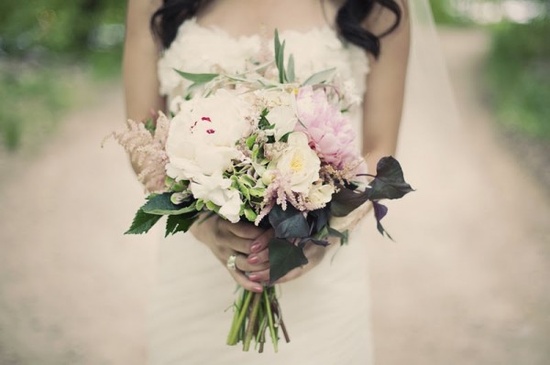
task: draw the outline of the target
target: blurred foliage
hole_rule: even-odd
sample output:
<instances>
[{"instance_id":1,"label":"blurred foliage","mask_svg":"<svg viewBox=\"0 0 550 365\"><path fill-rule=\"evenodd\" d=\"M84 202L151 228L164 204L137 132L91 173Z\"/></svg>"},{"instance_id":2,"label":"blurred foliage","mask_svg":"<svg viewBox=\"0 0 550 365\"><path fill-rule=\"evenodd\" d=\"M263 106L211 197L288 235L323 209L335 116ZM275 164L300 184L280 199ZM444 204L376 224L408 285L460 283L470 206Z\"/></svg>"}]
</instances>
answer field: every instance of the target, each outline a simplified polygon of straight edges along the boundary
<instances>
[{"instance_id":1,"label":"blurred foliage","mask_svg":"<svg viewBox=\"0 0 550 365\"><path fill-rule=\"evenodd\" d=\"M77 99L79 94L85 94L86 90L75 85L80 82L88 88L93 87L95 81L108 79L118 75L120 69L121 49L124 33L125 0L29 0L25 1L3 0L0 3L0 145L11 151L15 150L31 136L37 137L54 128L63 111ZM87 81L76 81L87 77Z\"/></svg>"},{"instance_id":2,"label":"blurred foliage","mask_svg":"<svg viewBox=\"0 0 550 365\"><path fill-rule=\"evenodd\" d=\"M5 53L14 56L33 51L46 51L66 53L77 53L84 54L89 51L94 32L96 32L102 24L123 23L124 19L125 1L115 0L28 0L23 2L15 0L1 0L0 5L0 27L1 47Z\"/></svg>"},{"instance_id":3,"label":"blurred foliage","mask_svg":"<svg viewBox=\"0 0 550 365\"><path fill-rule=\"evenodd\" d=\"M2 64L4 72L0 73L0 86L0 129L4 146L9 150L16 150L27 138L34 140L36 136L46 135L53 129L61 111L65 109L72 101L72 94L68 92L68 79L61 78L62 70L45 70L34 67L25 67L15 64Z\"/></svg>"},{"instance_id":4,"label":"blurred foliage","mask_svg":"<svg viewBox=\"0 0 550 365\"><path fill-rule=\"evenodd\" d=\"M448 0L429 0L434 19L437 24L446 25L456 25L461 24L464 22L455 16L451 8L450 1Z\"/></svg>"},{"instance_id":5,"label":"blurred foliage","mask_svg":"<svg viewBox=\"0 0 550 365\"><path fill-rule=\"evenodd\" d=\"M493 42L488 64L488 77L499 120L512 129L528 135L546 141L550 141L550 43L548 39L550 32L550 17L544 17L527 24L501 23L494 28Z\"/></svg>"}]
</instances>

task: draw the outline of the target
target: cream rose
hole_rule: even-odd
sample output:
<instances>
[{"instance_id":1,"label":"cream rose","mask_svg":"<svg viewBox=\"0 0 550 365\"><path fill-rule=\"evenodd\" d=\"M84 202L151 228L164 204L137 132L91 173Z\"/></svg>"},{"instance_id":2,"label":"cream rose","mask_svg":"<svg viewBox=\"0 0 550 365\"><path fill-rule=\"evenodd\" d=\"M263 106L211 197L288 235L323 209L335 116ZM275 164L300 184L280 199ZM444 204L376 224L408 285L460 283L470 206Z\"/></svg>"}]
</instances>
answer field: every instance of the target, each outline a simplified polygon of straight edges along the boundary
<instances>
[{"instance_id":1,"label":"cream rose","mask_svg":"<svg viewBox=\"0 0 550 365\"><path fill-rule=\"evenodd\" d=\"M327 204L327 203L331 201L332 195L335 191L333 186L329 185L314 184L309 191L308 198L309 201L316 206L323 206Z\"/></svg>"},{"instance_id":2,"label":"cream rose","mask_svg":"<svg viewBox=\"0 0 550 365\"><path fill-rule=\"evenodd\" d=\"M291 190L298 193L308 193L312 184L319 179L320 160L315 152L309 146L307 136L301 132L294 132L288 136L288 146L275 161L275 167L282 174L290 177Z\"/></svg>"}]
</instances>

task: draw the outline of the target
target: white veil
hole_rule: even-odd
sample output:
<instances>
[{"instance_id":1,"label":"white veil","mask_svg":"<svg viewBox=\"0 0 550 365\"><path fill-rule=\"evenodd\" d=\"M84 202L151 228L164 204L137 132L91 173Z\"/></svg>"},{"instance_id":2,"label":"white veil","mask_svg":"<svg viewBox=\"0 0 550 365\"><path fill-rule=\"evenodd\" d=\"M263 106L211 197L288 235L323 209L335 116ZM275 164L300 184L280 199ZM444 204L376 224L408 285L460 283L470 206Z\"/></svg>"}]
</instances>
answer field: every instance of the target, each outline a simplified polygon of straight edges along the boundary
<instances>
[{"instance_id":1,"label":"white veil","mask_svg":"<svg viewBox=\"0 0 550 365\"><path fill-rule=\"evenodd\" d=\"M410 117L410 113L422 112L425 118L440 119L440 123L449 129L458 127L459 115L447 69L445 65L444 57L428 0L412 0L408 1L412 27L411 40L411 50L409 64L406 96L405 100L406 108L404 116L405 120ZM418 111L418 105L425 106ZM414 105L415 112L410 111Z\"/></svg>"}]
</instances>

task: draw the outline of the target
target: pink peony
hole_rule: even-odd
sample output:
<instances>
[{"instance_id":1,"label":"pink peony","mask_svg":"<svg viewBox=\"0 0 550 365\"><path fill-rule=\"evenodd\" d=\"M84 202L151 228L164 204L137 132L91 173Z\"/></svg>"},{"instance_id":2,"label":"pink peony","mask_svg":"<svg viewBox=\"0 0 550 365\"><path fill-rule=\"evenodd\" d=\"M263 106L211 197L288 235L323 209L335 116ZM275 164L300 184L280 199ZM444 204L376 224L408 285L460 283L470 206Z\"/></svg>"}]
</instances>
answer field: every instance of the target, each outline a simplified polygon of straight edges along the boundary
<instances>
[{"instance_id":1,"label":"pink peony","mask_svg":"<svg viewBox=\"0 0 550 365\"><path fill-rule=\"evenodd\" d=\"M302 130L308 135L311 147L315 150L322 161L340 169L347 165L356 164L359 158L355 148L355 133L349 119L339 110L338 105L334 105L329 102L323 89L313 90L312 86L307 86L300 89L296 100L298 117L300 122L297 126L297 130Z\"/></svg>"}]
</instances>

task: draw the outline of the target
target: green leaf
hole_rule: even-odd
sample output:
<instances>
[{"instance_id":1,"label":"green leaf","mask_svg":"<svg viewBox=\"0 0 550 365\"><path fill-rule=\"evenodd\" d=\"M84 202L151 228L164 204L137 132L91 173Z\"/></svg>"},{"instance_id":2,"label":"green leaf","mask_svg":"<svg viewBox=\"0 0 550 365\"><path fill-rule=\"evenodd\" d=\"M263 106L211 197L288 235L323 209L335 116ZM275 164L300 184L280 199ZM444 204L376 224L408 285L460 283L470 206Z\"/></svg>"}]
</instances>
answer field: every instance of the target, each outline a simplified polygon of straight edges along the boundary
<instances>
[{"instance_id":1,"label":"green leaf","mask_svg":"<svg viewBox=\"0 0 550 365\"><path fill-rule=\"evenodd\" d=\"M287 65L287 78L289 82L295 82L296 77L295 76L295 65L294 56L291 54L289 57Z\"/></svg>"},{"instance_id":2,"label":"green leaf","mask_svg":"<svg viewBox=\"0 0 550 365\"><path fill-rule=\"evenodd\" d=\"M240 175L239 178L238 177L240 183L250 188L250 187L254 186L256 182L251 176L244 174L245 175Z\"/></svg>"},{"instance_id":3,"label":"green leaf","mask_svg":"<svg viewBox=\"0 0 550 365\"><path fill-rule=\"evenodd\" d=\"M196 211L196 202L193 198L181 204L173 204L170 198L173 193L162 193L164 194L155 195L151 196L147 203L141 208L145 213L159 215L176 215Z\"/></svg>"},{"instance_id":4,"label":"green leaf","mask_svg":"<svg viewBox=\"0 0 550 365\"><path fill-rule=\"evenodd\" d=\"M259 121L258 124L258 128L262 130L270 129L274 127L270 124L270 123L266 117L268 114L267 112L266 114L261 116Z\"/></svg>"},{"instance_id":5,"label":"green leaf","mask_svg":"<svg viewBox=\"0 0 550 365\"><path fill-rule=\"evenodd\" d=\"M210 201L206 201L205 204L207 209L213 212L217 212L216 213L219 211L220 207L215 204L214 203Z\"/></svg>"},{"instance_id":6,"label":"green leaf","mask_svg":"<svg viewBox=\"0 0 550 365\"><path fill-rule=\"evenodd\" d=\"M330 79L336 70L336 68L333 68L318 72L309 77L305 82L304 80L303 86L314 85L324 83L329 79Z\"/></svg>"},{"instance_id":7,"label":"green leaf","mask_svg":"<svg viewBox=\"0 0 550 365\"><path fill-rule=\"evenodd\" d=\"M257 216L256 212L250 208L249 207L245 207L244 210L244 215L247 220L251 222L253 222L256 220Z\"/></svg>"},{"instance_id":8,"label":"green leaf","mask_svg":"<svg viewBox=\"0 0 550 365\"><path fill-rule=\"evenodd\" d=\"M288 142L288 138L290 135L291 134L295 132L293 131L292 131L285 133L279 140L279 142L282 142L287 143Z\"/></svg>"},{"instance_id":9,"label":"green leaf","mask_svg":"<svg viewBox=\"0 0 550 365\"><path fill-rule=\"evenodd\" d=\"M160 220L161 216L159 215L155 215L146 213L141 209L139 209L136 214L130 227L124 234L141 234L146 233Z\"/></svg>"},{"instance_id":10,"label":"green leaf","mask_svg":"<svg viewBox=\"0 0 550 365\"><path fill-rule=\"evenodd\" d=\"M275 238L269 241L270 282L272 283L284 276L293 269L304 265L308 263L308 261L304 254L303 249L284 239Z\"/></svg>"},{"instance_id":11,"label":"green leaf","mask_svg":"<svg viewBox=\"0 0 550 365\"><path fill-rule=\"evenodd\" d=\"M321 240L312 238L313 239L308 239L308 242L310 242L317 245L324 247L325 247L329 246L329 242L325 240Z\"/></svg>"},{"instance_id":12,"label":"green leaf","mask_svg":"<svg viewBox=\"0 0 550 365\"><path fill-rule=\"evenodd\" d=\"M289 205L285 211L277 204L270 212L268 216L270 224L271 224L275 231L275 236L278 238L298 238L309 237L310 229L306 219L303 214L295 208Z\"/></svg>"},{"instance_id":13,"label":"green leaf","mask_svg":"<svg viewBox=\"0 0 550 365\"><path fill-rule=\"evenodd\" d=\"M175 69L175 70L179 75L188 80L196 84L203 84L213 80L215 78L219 76L219 74L209 73L189 73L185 72Z\"/></svg>"},{"instance_id":14,"label":"green leaf","mask_svg":"<svg viewBox=\"0 0 550 365\"><path fill-rule=\"evenodd\" d=\"M250 196L249 187L242 182L240 178L239 180L237 177L236 181L238 186L238 190L243 194L244 198L248 201L250 201Z\"/></svg>"},{"instance_id":15,"label":"green leaf","mask_svg":"<svg viewBox=\"0 0 550 365\"><path fill-rule=\"evenodd\" d=\"M404 180L403 172L399 163L395 158L388 156L380 159L377 165L377 174L375 178L370 184L371 188L367 189L368 195L370 200L391 199L398 199L410 192L415 190Z\"/></svg>"},{"instance_id":16,"label":"green leaf","mask_svg":"<svg viewBox=\"0 0 550 365\"><path fill-rule=\"evenodd\" d=\"M275 61L279 74L279 82L283 84L286 80L284 64L284 56L285 40L281 44L278 31L276 28L274 39L274 49Z\"/></svg>"},{"instance_id":17,"label":"green leaf","mask_svg":"<svg viewBox=\"0 0 550 365\"><path fill-rule=\"evenodd\" d=\"M347 239L348 237L348 232L346 231L342 232L335 229L331 227L329 227L328 230L330 236L335 237L342 239Z\"/></svg>"},{"instance_id":18,"label":"green leaf","mask_svg":"<svg viewBox=\"0 0 550 365\"><path fill-rule=\"evenodd\" d=\"M151 118L149 118L145 121L144 125L146 130L148 130L151 134L155 134L154 133L156 129L156 121Z\"/></svg>"},{"instance_id":19,"label":"green leaf","mask_svg":"<svg viewBox=\"0 0 550 365\"><path fill-rule=\"evenodd\" d=\"M246 145L248 149L252 149L256 141L257 137L258 136L254 134L250 136L246 139Z\"/></svg>"},{"instance_id":20,"label":"green leaf","mask_svg":"<svg viewBox=\"0 0 550 365\"><path fill-rule=\"evenodd\" d=\"M249 191L250 195L253 197L263 197L265 193L265 188L251 188Z\"/></svg>"},{"instance_id":21,"label":"green leaf","mask_svg":"<svg viewBox=\"0 0 550 365\"><path fill-rule=\"evenodd\" d=\"M170 215L167 220L166 226L165 237L171 234L174 234L178 232L187 232L192 225L198 217L198 214L182 214L178 215Z\"/></svg>"}]
</instances>

